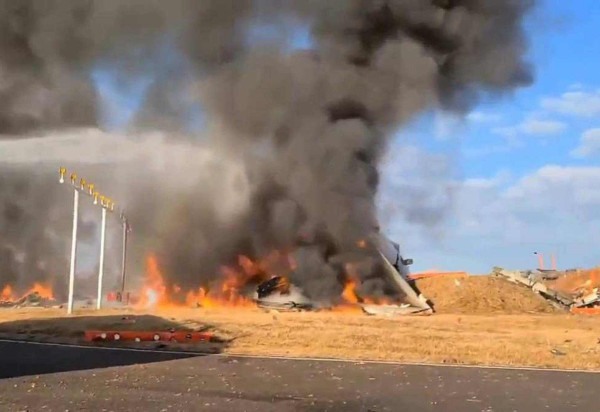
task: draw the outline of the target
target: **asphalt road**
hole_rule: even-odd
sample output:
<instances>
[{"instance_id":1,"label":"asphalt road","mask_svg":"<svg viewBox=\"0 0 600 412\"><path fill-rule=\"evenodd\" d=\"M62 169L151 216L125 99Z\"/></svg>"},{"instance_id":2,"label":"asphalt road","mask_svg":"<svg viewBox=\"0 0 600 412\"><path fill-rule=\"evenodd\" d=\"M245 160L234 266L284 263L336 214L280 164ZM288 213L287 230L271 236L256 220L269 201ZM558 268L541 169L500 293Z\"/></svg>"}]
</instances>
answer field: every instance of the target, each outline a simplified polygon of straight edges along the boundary
<instances>
[{"instance_id":1,"label":"asphalt road","mask_svg":"<svg viewBox=\"0 0 600 412\"><path fill-rule=\"evenodd\" d=\"M179 360L165 360L179 355L21 344L0 342L0 371L6 376L8 370L18 370L20 377L0 379L0 411L8 411L245 411L254 412L277 411L516 411L599 411L600 374L542 371L401 365L300 360L287 360L214 356L187 357ZM80 370L73 369L110 366L104 369ZM70 372L54 373L59 368ZM141 364L126 366L114 366L133 363ZM47 374L23 376L28 373Z\"/></svg>"}]
</instances>

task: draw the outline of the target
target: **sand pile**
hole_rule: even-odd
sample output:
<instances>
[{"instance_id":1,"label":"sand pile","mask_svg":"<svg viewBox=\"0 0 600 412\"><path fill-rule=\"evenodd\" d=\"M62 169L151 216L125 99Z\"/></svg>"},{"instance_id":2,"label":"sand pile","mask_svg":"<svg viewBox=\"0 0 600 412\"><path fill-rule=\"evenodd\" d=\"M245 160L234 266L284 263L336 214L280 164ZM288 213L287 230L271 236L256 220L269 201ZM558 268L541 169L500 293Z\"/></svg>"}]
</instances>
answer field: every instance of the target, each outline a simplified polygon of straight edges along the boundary
<instances>
[{"instance_id":1,"label":"sand pile","mask_svg":"<svg viewBox=\"0 0 600 412\"><path fill-rule=\"evenodd\" d=\"M473 276L466 278L459 279L453 278L427 278L416 281L418 286L425 296L433 302L438 313L469 313L474 314L505 313L551 313L557 311L547 301L530 290L502 279L486 276Z\"/></svg>"}]
</instances>

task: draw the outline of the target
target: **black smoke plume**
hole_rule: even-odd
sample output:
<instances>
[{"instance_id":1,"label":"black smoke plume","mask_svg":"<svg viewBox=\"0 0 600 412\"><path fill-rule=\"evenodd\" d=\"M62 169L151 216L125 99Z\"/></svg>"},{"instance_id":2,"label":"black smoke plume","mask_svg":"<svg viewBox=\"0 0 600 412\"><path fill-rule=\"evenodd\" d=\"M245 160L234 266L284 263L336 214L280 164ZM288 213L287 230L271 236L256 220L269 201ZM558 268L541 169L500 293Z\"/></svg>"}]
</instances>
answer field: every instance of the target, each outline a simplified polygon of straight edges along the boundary
<instances>
[{"instance_id":1,"label":"black smoke plume","mask_svg":"<svg viewBox=\"0 0 600 412\"><path fill-rule=\"evenodd\" d=\"M60 279L67 269L69 226L68 197L44 178L60 163L80 166L126 207L134 229L131 270L140 272L145 254L155 251L168 278L185 287L197 286L218 275L219 266L234 261L238 253L258 257L273 249L294 251L299 265L291 279L315 299L339 296L344 257L353 252L357 241L369 237L378 225L375 202L379 179L378 167L392 133L416 115L431 108L464 112L482 95L504 94L531 82L531 71L524 59L526 48L522 23L534 0L279 0L0 0L0 135L17 151L16 140L46 135L46 153L32 144L20 158L18 171L3 168L0 185L0 284L23 278L47 278L49 271ZM118 138L100 133L76 151L78 131L61 157L49 157L58 135L67 130L102 127L101 114L106 102L96 88L91 74L99 67L108 68L124 87L152 73L152 79L138 112L127 126L131 136ZM201 107L205 129L192 134L186 127L194 107ZM294 47L297 31L307 30L312 40L301 49ZM398 194L398 202L409 203L413 200ZM118 262L117 246L110 257ZM3 162L13 155L5 151Z\"/></svg>"}]
</instances>

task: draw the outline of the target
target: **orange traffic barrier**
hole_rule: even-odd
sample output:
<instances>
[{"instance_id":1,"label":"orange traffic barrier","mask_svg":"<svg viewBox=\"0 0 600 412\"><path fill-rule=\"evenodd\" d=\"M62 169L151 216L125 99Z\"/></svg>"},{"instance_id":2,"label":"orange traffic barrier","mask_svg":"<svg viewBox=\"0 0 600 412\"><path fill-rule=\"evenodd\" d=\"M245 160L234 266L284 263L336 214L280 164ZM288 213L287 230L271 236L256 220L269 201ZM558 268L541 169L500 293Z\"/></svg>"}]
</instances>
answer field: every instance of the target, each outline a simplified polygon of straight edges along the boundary
<instances>
[{"instance_id":1,"label":"orange traffic barrier","mask_svg":"<svg viewBox=\"0 0 600 412\"><path fill-rule=\"evenodd\" d=\"M414 280L429 278L443 277L454 278L467 278L469 277L468 273L464 272L427 272L425 273L420 273L410 274L408 277L409 279Z\"/></svg>"},{"instance_id":2,"label":"orange traffic barrier","mask_svg":"<svg viewBox=\"0 0 600 412\"><path fill-rule=\"evenodd\" d=\"M96 341L132 341L136 342L149 341L166 341L183 343L186 342L207 342L213 340L214 336L208 332L171 331L160 331L85 331L85 340L91 342Z\"/></svg>"},{"instance_id":3,"label":"orange traffic barrier","mask_svg":"<svg viewBox=\"0 0 600 412\"><path fill-rule=\"evenodd\" d=\"M571 311L572 313L577 314L596 315L600 315L600 307L592 307L588 308L572 308Z\"/></svg>"}]
</instances>

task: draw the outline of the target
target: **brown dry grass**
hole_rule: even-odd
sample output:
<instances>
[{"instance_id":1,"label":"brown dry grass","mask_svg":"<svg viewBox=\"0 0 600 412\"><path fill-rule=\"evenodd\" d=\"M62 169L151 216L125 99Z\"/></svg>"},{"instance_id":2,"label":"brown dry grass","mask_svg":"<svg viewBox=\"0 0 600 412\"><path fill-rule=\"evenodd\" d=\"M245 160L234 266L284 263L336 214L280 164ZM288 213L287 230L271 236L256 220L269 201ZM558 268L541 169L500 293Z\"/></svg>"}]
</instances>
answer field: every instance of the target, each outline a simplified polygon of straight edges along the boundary
<instances>
[{"instance_id":1,"label":"brown dry grass","mask_svg":"<svg viewBox=\"0 0 600 412\"><path fill-rule=\"evenodd\" d=\"M586 317L570 315L557 311L544 300L527 289L498 278L478 276L466 278L440 278L419 280L418 285L425 295L436 303L437 314L429 317L374 318L355 311L336 313L329 312L309 313L268 313L255 309L175 309L152 313L107 310L79 312L78 316L66 318L62 310L29 309L0 311L0 335L50 341L80 341L84 329L167 330L172 327L192 329L208 328L229 342L221 345L203 345L192 349L240 354L322 357L369 360L550 367L600 370L600 317ZM555 355L552 350L558 350L565 355ZM188 349L181 345L170 345L180 349ZM122 318L126 314L136 322Z\"/></svg>"},{"instance_id":2,"label":"brown dry grass","mask_svg":"<svg viewBox=\"0 0 600 412\"><path fill-rule=\"evenodd\" d=\"M36 335L37 339L54 339L74 341L85 328L115 328L135 330L168 328L173 324L192 329L209 326L222 338L236 338L220 349L227 353L259 355L303 356L371 360L549 367L576 369L600 370L600 317L586 317L562 314L518 315L477 315L439 314L428 317L404 317L392 319L368 317L360 313L266 313L259 310L207 309L180 309L161 312L159 318L148 316L137 318L136 323L124 323L119 312L108 310L100 312L82 312L66 321L62 310L0 310L0 333L14 334L21 331L21 336ZM128 316L140 316L149 314L128 312ZM558 356L552 353L553 348L565 353Z\"/></svg>"}]
</instances>

